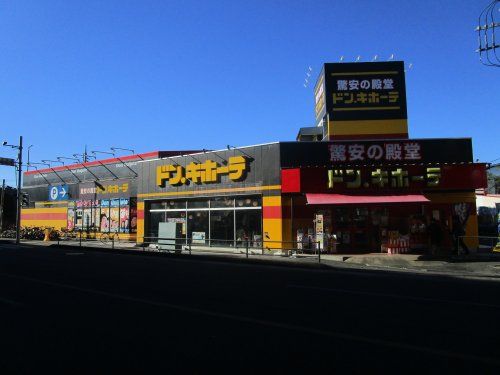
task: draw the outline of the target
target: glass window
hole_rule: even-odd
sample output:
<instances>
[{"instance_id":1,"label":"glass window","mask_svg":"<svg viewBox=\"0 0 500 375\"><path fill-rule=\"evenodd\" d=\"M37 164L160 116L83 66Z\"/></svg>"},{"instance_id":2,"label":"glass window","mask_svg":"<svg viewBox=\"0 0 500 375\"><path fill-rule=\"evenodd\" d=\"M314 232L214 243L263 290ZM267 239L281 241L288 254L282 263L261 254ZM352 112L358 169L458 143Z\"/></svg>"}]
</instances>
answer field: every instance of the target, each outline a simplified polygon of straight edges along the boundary
<instances>
[{"instance_id":1,"label":"glass window","mask_svg":"<svg viewBox=\"0 0 500 375\"><path fill-rule=\"evenodd\" d=\"M208 199L201 199L197 200L188 200L187 203L187 207L188 209L193 208L207 208L209 207L208 203Z\"/></svg>"},{"instance_id":2,"label":"glass window","mask_svg":"<svg viewBox=\"0 0 500 375\"><path fill-rule=\"evenodd\" d=\"M187 225L188 231L188 238L191 238L193 244L205 244L209 237L209 211L188 211L188 221Z\"/></svg>"},{"instance_id":3,"label":"glass window","mask_svg":"<svg viewBox=\"0 0 500 375\"><path fill-rule=\"evenodd\" d=\"M236 210L236 242L238 246L245 246L245 242L248 240L250 246L260 247L262 240L262 215L261 210Z\"/></svg>"},{"instance_id":4,"label":"glass window","mask_svg":"<svg viewBox=\"0 0 500 375\"><path fill-rule=\"evenodd\" d=\"M154 242L156 241L156 237L158 237L158 227L160 222L165 222L165 213L163 212L151 212L150 215L150 220L148 230L148 234L147 232L146 237L154 237L152 238L146 238L145 242Z\"/></svg>"},{"instance_id":5,"label":"glass window","mask_svg":"<svg viewBox=\"0 0 500 375\"><path fill-rule=\"evenodd\" d=\"M150 209L165 209L166 207L166 201L161 201L157 202L152 202L148 205L150 205Z\"/></svg>"},{"instance_id":6,"label":"glass window","mask_svg":"<svg viewBox=\"0 0 500 375\"><path fill-rule=\"evenodd\" d=\"M100 229L100 207L95 207L94 209L93 207L94 221L95 228L98 232Z\"/></svg>"},{"instance_id":7,"label":"glass window","mask_svg":"<svg viewBox=\"0 0 500 375\"><path fill-rule=\"evenodd\" d=\"M221 210L219 211L211 211L210 217L211 235L211 245L226 246L232 246L234 239L234 210Z\"/></svg>"},{"instance_id":8,"label":"glass window","mask_svg":"<svg viewBox=\"0 0 500 375\"><path fill-rule=\"evenodd\" d=\"M167 210L168 209L185 209L186 207L186 201L184 200L170 200L165 202Z\"/></svg>"},{"instance_id":9,"label":"glass window","mask_svg":"<svg viewBox=\"0 0 500 375\"><path fill-rule=\"evenodd\" d=\"M333 220L336 228L344 228L348 227L349 223L349 212L347 208L335 208L333 214Z\"/></svg>"},{"instance_id":10,"label":"glass window","mask_svg":"<svg viewBox=\"0 0 500 375\"><path fill-rule=\"evenodd\" d=\"M366 208L355 208L353 213L353 217L352 219L355 224L357 228L362 228L366 227L368 218L368 209Z\"/></svg>"},{"instance_id":11,"label":"glass window","mask_svg":"<svg viewBox=\"0 0 500 375\"><path fill-rule=\"evenodd\" d=\"M245 207L260 207L262 204L261 197L257 196L253 197L251 196L249 197L242 197L236 198L235 205L236 208Z\"/></svg>"},{"instance_id":12,"label":"glass window","mask_svg":"<svg viewBox=\"0 0 500 375\"><path fill-rule=\"evenodd\" d=\"M76 210L76 214L75 227L76 229L80 229L82 228L83 216L83 210L79 208L79 209Z\"/></svg>"},{"instance_id":13,"label":"glass window","mask_svg":"<svg viewBox=\"0 0 500 375\"><path fill-rule=\"evenodd\" d=\"M166 217L165 221L167 222L171 222L182 223L182 231L181 238L185 238L186 236L186 212L184 211L180 211L168 212L169 211L165 212ZM184 203L185 205L185 201L183 201Z\"/></svg>"},{"instance_id":14,"label":"glass window","mask_svg":"<svg viewBox=\"0 0 500 375\"><path fill-rule=\"evenodd\" d=\"M234 206L234 200L233 198L221 197L215 197L217 198L212 198L210 202L210 207L213 208L233 208Z\"/></svg>"},{"instance_id":15,"label":"glass window","mask_svg":"<svg viewBox=\"0 0 500 375\"><path fill-rule=\"evenodd\" d=\"M93 222L93 212L91 208L85 208L83 211L83 228L84 230L88 230L92 228Z\"/></svg>"}]
</instances>

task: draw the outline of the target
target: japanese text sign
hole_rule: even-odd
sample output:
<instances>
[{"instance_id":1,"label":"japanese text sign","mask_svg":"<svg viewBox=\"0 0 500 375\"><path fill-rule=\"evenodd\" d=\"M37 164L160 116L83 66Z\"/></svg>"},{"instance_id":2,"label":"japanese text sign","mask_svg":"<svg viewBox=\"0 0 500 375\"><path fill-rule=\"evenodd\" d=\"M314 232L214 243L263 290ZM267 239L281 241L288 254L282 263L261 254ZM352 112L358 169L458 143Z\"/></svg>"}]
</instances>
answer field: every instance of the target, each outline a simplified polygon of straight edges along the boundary
<instances>
[{"instance_id":1,"label":"japanese text sign","mask_svg":"<svg viewBox=\"0 0 500 375\"><path fill-rule=\"evenodd\" d=\"M100 186L80 187L80 195L87 195L92 194L107 195L115 193L127 193L129 189L129 185L127 181L122 183L118 184L111 183L113 184L105 184L101 183Z\"/></svg>"},{"instance_id":2,"label":"japanese text sign","mask_svg":"<svg viewBox=\"0 0 500 375\"><path fill-rule=\"evenodd\" d=\"M375 168L371 170L351 169L340 169L328 170L328 188L332 189L340 185L344 186L349 189L368 188L408 188L413 184L417 183L423 187L439 187L441 178L441 167L428 167L423 170L418 172L411 172L405 168Z\"/></svg>"},{"instance_id":3,"label":"japanese text sign","mask_svg":"<svg viewBox=\"0 0 500 375\"><path fill-rule=\"evenodd\" d=\"M169 185L176 186L187 184L191 182L198 184L207 183L215 183L219 182L222 175L227 175L231 181L239 181L245 178L247 167L247 160L242 156L229 157L227 165L221 165L216 162L211 160L207 160L202 163L197 163L191 162L185 167L178 165L161 165L156 168L156 182L157 186L164 187L167 180Z\"/></svg>"},{"instance_id":4,"label":"japanese text sign","mask_svg":"<svg viewBox=\"0 0 500 375\"><path fill-rule=\"evenodd\" d=\"M355 120L398 119L407 119L404 68L403 62L395 61L393 62L347 63L325 64L324 78L320 77L318 84L324 79L326 90L326 110L330 115L330 120L334 121Z\"/></svg>"},{"instance_id":5,"label":"japanese text sign","mask_svg":"<svg viewBox=\"0 0 500 375\"><path fill-rule=\"evenodd\" d=\"M421 144L417 141L399 142L395 141L393 142L366 144L362 143L351 143L347 144L337 143L330 144L328 147L330 155L330 161L335 162L378 161L378 162L387 161L421 161L423 158Z\"/></svg>"},{"instance_id":6,"label":"japanese text sign","mask_svg":"<svg viewBox=\"0 0 500 375\"><path fill-rule=\"evenodd\" d=\"M473 163L472 143L470 138L445 139L409 139L338 141L330 142L281 142L281 153L280 160L282 168L287 168L311 166L324 166L377 165L402 165L420 163L430 164L451 163Z\"/></svg>"},{"instance_id":7,"label":"japanese text sign","mask_svg":"<svg viewBox=\"0 0 500 375\"><path fill-rule=\"evenodd\" d=\"M95 199L97 198L101 199L110 198L125 197L129 197L131 193L131 184L130 180L121 179L119 180L105 181L101 180L96 183L83 183L79 184L79 197L82 199Z\"/></svg>"}]
</instances>

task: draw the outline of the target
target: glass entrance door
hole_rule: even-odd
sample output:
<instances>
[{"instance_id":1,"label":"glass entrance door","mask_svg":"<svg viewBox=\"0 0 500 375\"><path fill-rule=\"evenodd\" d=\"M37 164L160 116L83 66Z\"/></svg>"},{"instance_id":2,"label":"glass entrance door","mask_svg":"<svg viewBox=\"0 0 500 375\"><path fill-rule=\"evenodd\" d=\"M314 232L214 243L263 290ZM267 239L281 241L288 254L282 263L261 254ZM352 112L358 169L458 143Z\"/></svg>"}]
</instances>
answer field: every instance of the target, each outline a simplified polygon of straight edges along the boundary
<instances>
[{"instance_id":1,"label":"glass entrance door","mask_svg":"<svg viewBox=\"0 0 500 375\"><path fill-rule=\"evenodd\" d=\"M337 252L368 252L373 250L371 248L372 244L371 237L372 231L369 208L364 207L336 207L332 209L332 222L333 232L337 237Z\"/></svg>"}]
</instances>

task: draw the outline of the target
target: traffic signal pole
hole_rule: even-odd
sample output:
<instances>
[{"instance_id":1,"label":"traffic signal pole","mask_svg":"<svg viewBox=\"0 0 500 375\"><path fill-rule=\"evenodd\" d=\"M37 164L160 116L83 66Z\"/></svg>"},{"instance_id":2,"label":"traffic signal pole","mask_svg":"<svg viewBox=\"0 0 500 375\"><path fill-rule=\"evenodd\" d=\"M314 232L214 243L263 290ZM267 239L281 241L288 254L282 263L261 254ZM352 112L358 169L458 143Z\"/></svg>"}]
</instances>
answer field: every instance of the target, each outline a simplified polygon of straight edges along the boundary
<instances>
[{"instance_id":1,"label":"traffic signal pole","mask_svg":"<svg viewBox=\"0 0 500 375\"><path fill-rule=\"evenodd\" d=\"M21 135L19 140L18 155L18 174L17 195L17 199L16 222L16 244L20 244L20 234L21 212L21 200L22 194L21 195L22 172L22 158L23 138Z\"/></svg>"}]
</instances>

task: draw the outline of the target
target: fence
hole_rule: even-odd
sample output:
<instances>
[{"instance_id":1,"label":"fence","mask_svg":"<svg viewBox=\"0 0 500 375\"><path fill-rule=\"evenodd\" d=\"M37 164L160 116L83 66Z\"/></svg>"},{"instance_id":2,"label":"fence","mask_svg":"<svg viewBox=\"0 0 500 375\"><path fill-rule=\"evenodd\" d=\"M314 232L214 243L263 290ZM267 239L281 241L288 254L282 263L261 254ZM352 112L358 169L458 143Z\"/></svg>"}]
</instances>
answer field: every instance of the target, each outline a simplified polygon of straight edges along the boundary
<instances>
[{"instance_id":1,"label":"fence","mask_svg":"<svg viewBox=\"0 0 500 375\"><path fill-rule=\"evenodd\" d=\"M322 251L320 242L311 242L305 243L293 241L265 241L237 240L221 240L217 239L203 240L188 238L144 237L142 243L137 243L134 241L120 239L117 233L87 233L83 231L78 231L71 233L66 233L57 237L57 241L58 245L68 245L84 247L94 247L116 249L133 249L145 251L185 254L201 253L208 254L221 254L244 255L247 259L251 256L279 256L292 258L297 257L311 258L321 262L321 253Z\"/></svg>"}]
</instances>

